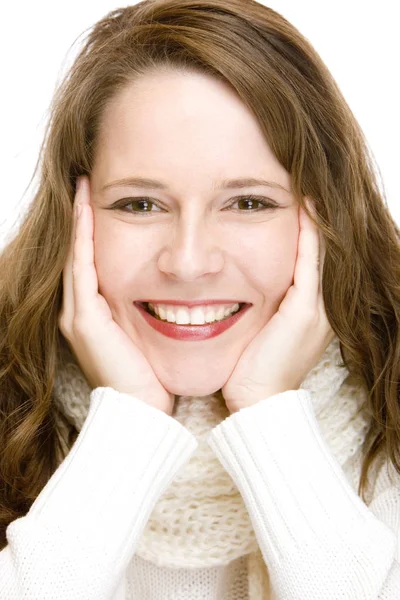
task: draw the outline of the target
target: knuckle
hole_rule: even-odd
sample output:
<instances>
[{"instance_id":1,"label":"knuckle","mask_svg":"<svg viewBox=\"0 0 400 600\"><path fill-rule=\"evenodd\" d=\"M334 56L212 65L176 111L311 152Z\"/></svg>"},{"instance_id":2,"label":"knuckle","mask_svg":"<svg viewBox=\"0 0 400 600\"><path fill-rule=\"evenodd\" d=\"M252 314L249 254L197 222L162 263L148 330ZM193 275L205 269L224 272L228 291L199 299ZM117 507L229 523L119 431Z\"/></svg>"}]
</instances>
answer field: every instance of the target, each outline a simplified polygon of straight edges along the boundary
<instances>
[{"instance_id":1,"label":"knuckle","mask_svg":"<svg viewBox=\"0 0 400 600\"><path fill-rule=\"evenodd\" d=\"M75 315L73 322L72 329L74 337L80 339L88 337L90 333L91 329L89 323L89 319L87 315L80 313Z\"/></svg>"},{"instance_id":2,"label":"knuckle","mask_svg":"<svg viewBox=\"0 0 400 600\"><path fill-rule=\"evenodd\" d=\"M58 327L62 330L60 331L62 331L66 329L66 319L64 314L60 314L57 320Z\"/></svg>"},{"instance_id":3,"label":"knuckle","mask_svg":"<svg viewBox=\"0 0 400 600\"><path fill-rule=\"evenodd\" d=\"M75 315L73 322L72 328L74 333L79 335L79 334L83 332L84 328L84 320L82 316L83 315Z\"/></svg>"},{"instance_id":4,"label":"knuckle","mask_svg":"<svg viewBox=\"0 0 400 600\"><path fill-rule=\"evenodd\" d=\"M63 335L66 339L70 339L71 337L71 329L65 317L63 317L58 320L58 325L59 329Z\"/></svg>"}]
</instances>

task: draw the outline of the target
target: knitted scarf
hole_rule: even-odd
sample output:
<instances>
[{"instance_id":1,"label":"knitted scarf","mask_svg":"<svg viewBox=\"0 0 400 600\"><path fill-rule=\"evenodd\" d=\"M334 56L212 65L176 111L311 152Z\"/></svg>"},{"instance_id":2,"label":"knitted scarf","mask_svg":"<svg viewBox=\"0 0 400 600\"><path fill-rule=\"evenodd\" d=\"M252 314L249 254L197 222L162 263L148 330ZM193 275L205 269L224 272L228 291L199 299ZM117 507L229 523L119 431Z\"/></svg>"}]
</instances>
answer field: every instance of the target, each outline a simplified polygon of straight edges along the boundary
<instances>
[{"instance_id":1,"label":"knitted scarf","mask_svg":"<svg viewBox=\"0 0 400 600\"><path fill-rule=\"evenodd\" d=\"M249 600L264 600L272 597L268 569L263 560L246 506L235 484L213 452L206 440L210 430L230 415L226 405L213 395L203 397L177 396L173 416L199 440L197 449L157 501L143 532L136 551L137 555L160 566L180 568L225 565L238 558L247 555ZM341 360L339 340L335 337L316 366L310 371L300 387L309 391L321 433L341 466L358 450L362 443L369 418L364 410L365 391L350 381L349 372ZM54 388L54 400L67 417L80 431L88 413L91 388L78 365L69 353L58 370Z\"/></svg>"}]
</instances>

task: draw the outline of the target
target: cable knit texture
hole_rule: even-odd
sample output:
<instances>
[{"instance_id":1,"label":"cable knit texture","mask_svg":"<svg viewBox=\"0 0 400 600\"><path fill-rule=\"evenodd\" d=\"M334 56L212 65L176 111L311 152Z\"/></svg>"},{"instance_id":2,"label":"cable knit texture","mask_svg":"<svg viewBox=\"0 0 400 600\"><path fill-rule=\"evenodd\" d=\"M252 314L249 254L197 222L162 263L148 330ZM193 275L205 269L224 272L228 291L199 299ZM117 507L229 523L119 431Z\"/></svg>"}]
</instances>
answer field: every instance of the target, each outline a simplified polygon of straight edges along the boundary
<instances>
[{"instance_id":1,"label":"cable knit texture","mask_svg":"<svg viewBox=\"0 0 400 600\"><path fill-rule=\"evenodd\" d=\"M199 398L182 396L177 399L173 418L178 421L196 437L199 446L156 502L137 545L136 556L159 567L180 568L208 568L245 560L248 574L248 600L264 600L272 596L268 569L263 559L247 508L237 487L208 442L208 436L215 427L229 417L229 410L214 395ZM344 468L360 450L369 420L364 408L365 392L346 381L349 374L341 359L339 341L336 337L319 362L309 373L300 388L309 392L320 431L339 464ZM66 361L58 373L55 386L56 402L80 431L89 411L91 389L76 363ZM359 483L355 478L352 482L353 488Z\"/></svg>"},{"instance_id":2,"label":"cable knit texture","mask_svg":"<svg viewBox=\"0 0 400 600\"><path fill-rule=\"evenodd\" d=\"M384 456L373 464L365 504L357 494L362 462L362 445L370 419L366 406L366 395L342 364L339 341L336 337L298 390L286 390L230 415L223 401L212 395L204 397L178 397L172 417L141 400L107 386L91 389L67 345L63 350L54 387L53 400L80 432L71 449L66 445L66 428L61 430L67 452L25 516L12 521L6 529L7 545L0 553L0 599L8 600L339 600L396 600L400 599L400 476Z\"/></svg>"}]
</instances>

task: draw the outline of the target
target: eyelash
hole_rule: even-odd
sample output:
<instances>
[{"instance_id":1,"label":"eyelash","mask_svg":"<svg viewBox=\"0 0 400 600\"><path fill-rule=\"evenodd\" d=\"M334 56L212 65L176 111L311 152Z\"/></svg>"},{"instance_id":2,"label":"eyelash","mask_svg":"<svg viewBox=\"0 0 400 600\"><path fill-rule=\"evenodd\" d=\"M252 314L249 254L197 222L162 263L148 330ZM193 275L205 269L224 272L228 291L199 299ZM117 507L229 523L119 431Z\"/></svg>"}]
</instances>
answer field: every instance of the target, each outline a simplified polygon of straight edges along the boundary
<instances>
[{"instance_id":1,"label":"eyelash","mask_svg":"<svg viewBox=\"0 0 400 600\"><path fill-rule=\"evenodd\" d=\"M264 211L265 210L278 208L279 205L275 202L271 200L266 200L258 196L252 195L247 195L235 198L234 202L226 208L230 208L234 204L241 201L249 201L256 202L262 205L262 207L258 209L247 210L238 212L247 212L252 214L256 212ZM157 211L130 211L125 208L130 205L131 205L135 202L141 202L145 201L156 206L158 206L148 197L135 197L137 198L132 198L127 202L115 204L110 207L110 210L119 210L126 213L130 214L145 215L150 215Z\"/></svg>"}]
</instances>

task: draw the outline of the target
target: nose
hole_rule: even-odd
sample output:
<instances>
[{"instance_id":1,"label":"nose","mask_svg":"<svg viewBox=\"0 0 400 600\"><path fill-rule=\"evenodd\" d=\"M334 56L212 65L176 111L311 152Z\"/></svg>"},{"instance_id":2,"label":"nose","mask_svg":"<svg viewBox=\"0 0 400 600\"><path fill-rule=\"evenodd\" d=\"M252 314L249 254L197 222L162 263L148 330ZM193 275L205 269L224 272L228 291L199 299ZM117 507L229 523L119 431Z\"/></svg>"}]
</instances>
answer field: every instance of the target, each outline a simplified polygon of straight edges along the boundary
<instances>
[{"instance_id":1,"label":"nose","mask_svg":"<svg viewBox=\"0 0 400 600\"><path fill-rule=\"evenodd\" d=\"M223 267L224 260L220 242L216 233L208 223L194 217L190 219L182 220L172 231L170 237L159 255L158 266L161 272L180 280L189 281L197 280L205 275L218 273Z\"/></svg>"}]
</instances>

